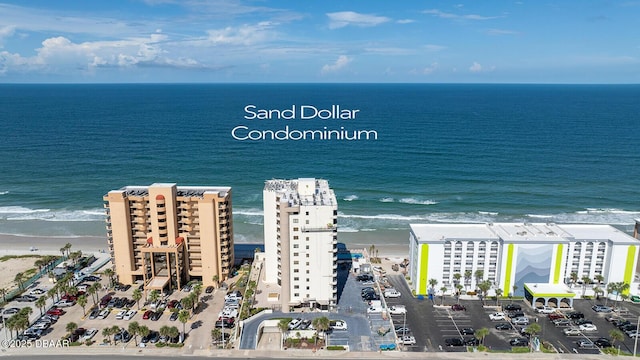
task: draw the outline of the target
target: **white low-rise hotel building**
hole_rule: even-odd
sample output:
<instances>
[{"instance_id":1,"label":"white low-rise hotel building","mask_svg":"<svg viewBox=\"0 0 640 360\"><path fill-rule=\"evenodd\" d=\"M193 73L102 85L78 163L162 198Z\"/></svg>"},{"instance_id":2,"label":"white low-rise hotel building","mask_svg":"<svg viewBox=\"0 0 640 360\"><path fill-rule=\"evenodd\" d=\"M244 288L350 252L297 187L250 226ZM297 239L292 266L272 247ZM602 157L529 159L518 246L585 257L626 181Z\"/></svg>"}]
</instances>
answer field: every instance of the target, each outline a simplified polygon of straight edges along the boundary
<instances>
[{"instance_id":1,"label":"white low-rise hotel building","mask_svg":"<svg viewBox=\"0 0 640 360\"><path fill-rule=\"evenodd\" d=\"M335 195L325 179L301 178L293 180L272 180L266 181L263 193L264 215L265 263L264 280L270 287L269 299L278 304L285 313L293 306L307 306L328 309L336 305L337 297L337 203Z\"/></svg>"},{"instance_id":2,"label":"white low-rise hotel building","mask_svg":"<svg viewBox=\"0 0 640 360\"><path fill-rule=\"evenodd\" d=\"M493 289L501 289L506 296L512 293L515 285L515 295L522 296L529 286L525 287L525 283L546 285L540 288L568 289L573 273L580 279L587 277L593 280L602 275L604 282L624 282L632 285L638 259L639 240L609 225L534 223L489 223L485 224L410 224L410 277L412 290L418 295L437 294L442 286L448 287L450 295L454 293L456 282L470 290L476 289L479 281L490 280ZM563 291L556 293L541 293L533 296L548 298L574 296ZM482 271L483 279L476 279L475 275L478 270ZM431 278L437 281L436 287L428 285ZM456 279L456 274L460 274L460 280Z\"/></svg>"}]
</instances>

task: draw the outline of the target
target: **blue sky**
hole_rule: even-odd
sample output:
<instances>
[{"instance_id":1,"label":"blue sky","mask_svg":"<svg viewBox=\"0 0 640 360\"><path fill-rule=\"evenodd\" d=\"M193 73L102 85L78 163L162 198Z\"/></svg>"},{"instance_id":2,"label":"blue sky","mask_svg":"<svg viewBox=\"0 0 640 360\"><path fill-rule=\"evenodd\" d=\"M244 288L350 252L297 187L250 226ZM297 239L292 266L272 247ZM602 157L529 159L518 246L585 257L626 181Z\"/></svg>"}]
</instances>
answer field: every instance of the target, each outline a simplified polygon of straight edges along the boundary
<instances>
[{"instance_id":1,"label":"blue sky","mask_svg":"<svg viewBox=\"0 0 640 360\"><path fill-rule=\"evenodd\" d=\"M40 0L0 1L0 82L382 82L471 83L640 83L640 1L532 1L363 1L175 0L120 0L100 1Z\"/></svg>"}]
</instances>

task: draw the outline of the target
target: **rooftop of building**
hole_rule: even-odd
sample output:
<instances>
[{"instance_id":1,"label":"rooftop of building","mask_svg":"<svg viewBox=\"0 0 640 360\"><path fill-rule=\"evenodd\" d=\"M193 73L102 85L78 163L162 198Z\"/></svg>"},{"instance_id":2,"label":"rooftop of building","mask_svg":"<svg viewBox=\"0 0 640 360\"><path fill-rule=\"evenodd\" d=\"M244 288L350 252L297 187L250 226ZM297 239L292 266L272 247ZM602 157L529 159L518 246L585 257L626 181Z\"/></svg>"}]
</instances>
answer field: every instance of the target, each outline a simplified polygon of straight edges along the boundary
<instances>
[{"instance_id":1,"label":"rooftop of building","mask_svg":"<svg viewBox=\"0 0 640 360\"><path fill-rule=\"evenodd\" d=\"M280 194L280 201L289 203L289 206L338 206L334 192L329 186L328 181L323 179L308 178L290 179L291 180L278 179L266 180L264 190L271 191Z\"/></svg>"},{"instance_id":2,"label":"rooftop of building","mask_svg":"<svg viewBox=\"0 0 640 360\"><path fill-rule=\"evenodd\" d=\"M608 241L619 244L630 244L639 245L639 240L609 225L601 224L567 224L545 223L478 223L474 224L410 224L411 231L417 238L419 242L435 242L451 240L477 240L496 241L500 240L511 243L524 242L541 242L560 243L574 241Z\"/></svg>"},{"instance_id":3,"label":"rooftop of building","mask_svg":"<svg viewBox=\"0 0 640 360\"><path fill-rule=\"evenodd\" d=\"M174 183L155 183L149 186L126 186L113 191L124 192L127 197L144 197L149 195L149 188L151 187L166 188L176 186L176 196L189 197L195 197L202 198L205 193L213 193L223 197L231 191L231 187L217 186L179 186Z\"/></svg>"}]
</instances>

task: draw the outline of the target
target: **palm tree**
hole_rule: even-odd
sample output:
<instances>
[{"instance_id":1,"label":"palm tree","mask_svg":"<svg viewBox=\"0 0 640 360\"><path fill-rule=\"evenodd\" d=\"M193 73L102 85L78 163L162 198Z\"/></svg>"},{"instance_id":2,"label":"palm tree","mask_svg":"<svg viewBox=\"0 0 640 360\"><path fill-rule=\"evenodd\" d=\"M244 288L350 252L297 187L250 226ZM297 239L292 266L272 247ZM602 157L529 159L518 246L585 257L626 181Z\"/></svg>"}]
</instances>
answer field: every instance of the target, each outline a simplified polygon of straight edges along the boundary
<instances>
[{"instance_id":1,"label":"palm tree","mask_svg":"<svg viewBox=\"0 0 640 360\"><path fill-rule=\"evenodd\" d=\"M457 284L461 283L460 282L461 277L462 279L462 275L458 272L457 272L453 274L454 283Z\"/></svg>"},{"instance_id":2,"label":"palm tree","mask_svg":"<svg viewBox=\"0 0 640 360\"><path fill-rule=\"evenodd\" d=\"M532 337L534 336L542 330L540 325L537 323L533 323L529 325L528 325L525 331L528 334Z\"/></svg>"},{"instance_id":3,"label":"palm tree","mask_svg":"<svg viewBox=\"0 0 640 360\"><path fill-rule=\"evenodd\" d=\"M109 278L109 287L113 287L114 283L114 279L113 278L115 274L114 270L112 268L108 268L102 273Z\"/></svg>"},{"instance_id":4,"label":"palm tree","mask_svg":"<svg viewBox=\"0 0 640 360\"><path fill-rule=\"evenodd\" d=\"M594 280L598 282L598 284L602 284L600 283L604 282L604 276L600 274L596 274L594 277Z\"/></svg>"},{"instance_id":5,"label":"palm tree","mask_svg":"<svg viewBox=\"0 0 640 360\"><path fill-rule=\"evenodd\" d=\"M100 283L97 282L88 287L86 293L91 296L92 302L93 300L93 305L96 305L97 300L96 302L95 296L97 292L97 289L93 286Z\"/></svg>"},{"instance_id":6,"label":"palm tree","mask_svg":"<svg viewBox=\"0 0 640 360\"><path fill-rule=\"evenodd\" d=\"M78 327L77 323L73 322L68 322L65 328L68 333L73 333Z\"/></svg>"},{"instance_id":7,"label":"palm tree","mask_svg":"<svg viewBox=\"0 0 640 360\"><path fill-rule=\"evenodd\" d=\"M203 293L202 284L198 283L192 289L192 293L194 296L194 303L197 304L199 303L200 299L200 295Z\"/></svg>"},{"instance_id":8,"label":"palm tree","mask_svg":"<svg viewBox=\"0 0 640 360\"><path fill-rule=\"evenodd\" d=\"M77 298L77 302L83 309L83 316L86 316L86 308L85 310L88 300L85 294L81 295Z\"/></svg>"},{"instance_id":9,"label":"palm tree","mask_svg":"<svg viewBox=\"0 0 640 360\"><path fill-rule=\"evenodd\" d=\"M499 299L503 294L503 290L499 288L497 288L493 291L495 291L496 301L496 306L500 305L499 304Z\"/></svg>"},{"instance_id":10,"label":"palm tree","mask_svg":"<svg viewBox=\"0 0 640 360\"><path fill-rule=\"evenodd\" d=\"M121 332L121 328L117 325L113 325L110 329L111 334L117 334ZM115 339L114 337L114 342L116 342Z\"/></svg>"},{"instance_id":11,"label":"palm tree","mask_svg":"<svg viewBox=\"0 0 640 360\"><path fill-rule=\"evenodd\" d=\"M471 270L467 270L464 272L465 288L466 289L468 290L468 285L469 287L470 283L472 276L472 272Z\"/></svg>"},{"instance_id":12,"label":"palm tree","mask_svg":"<svg viewBox=\"0 0 640 360\"><path fill-rule=\"evenodd\" d=\"M6 302L6 298L7 292L8 292L6 288L0 288L0 295L2 296L3 300L3 302Z\"/></svg>"},{"instance_id":13,"label":"palm tree","mask_svg":"<svg viewBox=\"0 0 640 360\"><path fill-rule=\"evenodd\" d=\"M222 331L218 328L214 328L211 332L212 340L215 342L219 341L221 339L222 335ZM162 327L161 330L162 332Z\"/></svg>"},{"instance_id":14,"label":"palm tree","mask_svg":"<svg viewBox=\"0 0 640 360\"><path fill-rule=\"evenodd\" d=\"M176 326L172 326L169 328L169 332L168 334L170 338L175 338L179 336L179 331L177 327Z\"/></svg>"},{"instance_id":15,"label":"palm tree","mask_svg":"<svg viewBox=\"0 0 640 360\"><path fill-rule=\"evenodd\" d=\"M375 247L376 246L372 244L371 246L370 244L369 251L369 255L372 260L374 257Z\"/></svg>"},{"instance_id":16,"label":"palm tree","mask_svg":"<svg viewBox=\"0 0 640 360\"><path fill-rule=\"evenodd\" d=\"M611 282L606 285L607 296L605 300L605 305L607 305L609 297L609 296L612 292L616 292L618 287L618 283Z\"/></svg>"},{"instance_id":17,"label":"palm tree","mask_svg":"<svg viewBox=\"0 0 640 360\"><path fill-rule=\"evenodd\" d=\"M213 275L212 280L214 282L214 286L217 288L219 285L220 278L219 275Z\"/></svg>"},{"instance_id":18,"label":"palm tree","mask_svg":"<svg viewBox=\"0 0 640 360\"><path fill-rule=\"evenodd\" d=\"M479 328L481 329L476 330L474 334L476 338L480 339L481 343L484 343L484 339L490 332L491 331L487 328Z\"/></svg>"},{"instance_id":19,"label":"palm tree","mask_svg":"<svg viewBox=\"0 0 640 360\"><path fill-rule=\"evenodd\" d=\"M71 250L72 244L70 243L66 243L64 247L63 247L65 250L67 254L67 257L69 257L70 253L70 248Z\"/></svg>"},{"instance_id":20,"label":"palm tree","mask_svg":"<svg viewBox=\"0 0 640 360\"><path fill-rule=\"evenodd\" d=\"M491 281L488 280L484 280L486 281L483 281L477 285L478 289L481 291L482 295L482 299L483 307L485 304L485 299L487 295L488 291L491 287L492 285Z\"/></svg>"},{"instance_id":21,"label":"palm tree","mask_svg":"<svg viewBox=\"0 0 640 360\"><path fill-rule=\"evenodd\" d=\"M602 295L604 293L603 289L598 286L595 286L593 289L594 293L596 297L596 299L599 299L600 295Z\"/></svg>"},{"instance_id":22,"label":"palm tree","mask_svg":"<svg viewBox=\"0 0 640 360\"><path fill-rule=\"evenodd\" d=\"M43 311L43 310L46 305L46 297L44 296L42 296L36 300L35 305L36 306L40 309L41 315L42 316L44 312Z\"/></svg>"},{"instance_id":23,"label":"palm tree","mask_svg":"<svg viewBox=\"0 0 640 360\"><path fill-rule=\"evenodd\" d=\"M587 276L583 276L581 279L581 280L583 284L583 290L582 297L584 297L586 292L587 285L590 283L591 283L591 279Z\"/></svg>"},{"instance_id":24,"label":"palm tree","mask_svg":"<svg viewBox=\"0 0 640 360\"><path fill-rule=\"evenodd\" d=\"M330 320L325 316L321 316L323 317L319 317L312 320L312 324L316 330L317 332L321 332L326 339L326 333L330 328ZM316 336L316 342L315 346L317 347L317 340L318 336ZM326 346L326 342L325 340L325 344Z\"/></svg>"},{"instance_id":25,"label":"palm tree","mask_svg":"<svg viewBox=\"0 0 640 360\"><path fill-rule=\"evenodd\" d=\"M463 287L461 284L457 284L455 285L456 291L456 296L457 302L459 305L460 301L460 294Z\"/></svg>"},{"instance_id":26,"label":"palm tree","mask_svg":"<svg viewBox=\"0 0 640 360\"><path fill-rule=\"evenodd\" d=\"M129 323L128 327L128 331L134 338L135 346L137 346L137 337L140 331L140 325L137 321L133 321Z\"/></svg>"},{"instance_id":27,"label":"palm tree","mask_svg":"<svg viewBox=\"0 0 640 360\"><path fill-rule=\"evenodd\" d=\"M571 272L570 274L571 286L573 287L577 281L579 277L577 273L578 272Z\"/></svg>"},{"instance_id":28,"label":"palm tree","mask_svg":"<svg viewBox=\"0 0 640 360\"><path fill-rule=\"evenodd\" d=\"M613 329L609 331L609 337L611 341L611 345L613 346L616 341L620 341L621 342L623 341L625 337L623 332L621 330L617 329Z\"/></svg>"},{"instance_id":29,"label":"palm tree","mask_svg":"<svg viewBox=\"0 0 640 360\"><path fill-rule=\"evenodd\" d=\"M151 330L145 325L141 325L143 326L139 326L137 330L137 334L141 336L141 337L145 337L148 336Z\"/></svg>"},{"instance_id":30,"label":"palm tree","mask_svg":"<svg viewBox=\"0 0 640 360\"><path fill-rule=\"evenodd\" d=\"M60 249L61 254L64 258L66 250L66 249L67 248L63 247L61 248Z\"/></svg>"},{"instance_id":31,"label":"palm tree","mask_svg":"<svg viewBox=\"0 0 640 360\"><path fill-rule=\"evenodd\" d=\"M440 288L441 294L441 305L443 305L444 301L445 294L448 289L446 289L448 288L444 286Z\"/></svg>"},{"instance_id":32,"label":"palm tree","mask_svg":"<svg viewBox=\"0 0 640 360\"><path fill-rule=\"evenodd\" d=\"M25 274L22 272L20 272L16 274L14 278L14 281L18 286L21 291L25 290L23 289L25 278Z\"/></svg>"},{"instance_id":33,"label":"palm tree","mask_svg":"<svg viewBox=\"0 0 640 360\"><path fill-rule=\"evenodd\" d=\"M155 303L159 300L160 296L160 292L156 289L153 289L149 294L148 296L150 304L151 303Z\"/></svg>"},{"instance_id":34,"label":"palm tree","mask_svg":"<svg viewBox=\"0 0 640 360\"><path fill-rule=\"evenodd\" d=\"M88 290L93 290L91 291L95 294L94 305L96 304L99 298L99 292L102 288L102 286L99 282L95 282L90 286Z\"/></svg>"},{"instance_id":35,"label":"palm tree","mask_svg":"<svg viewBox=\"0 0 640 360\"><path fill-rule=\"evenodd\" d=\"M478 286L483 279L484 277L484 271L479 269L475 271L474 275L476 282L476 287L478 287Z\"/></svg>"},{"instance_id":36,"label":"palm tree","mask_svg":"<svg viewBox=\"0 0 640 360\"><path fill-rule=\"evenodd\" d=\"M288 326L289 326L290 319L284 318L279 321L277 326L281 333L281 348L282 350L285 339L285 333L289 330Z\"/></svg>"},{"instance_id":37,"label":"palm tree","mask_svg":"<svg viewBox=\"0 0 640 360\"><path fill-rule=\"evenodd\" d=\"M110 344L112 343L111 339L112 331L111 333L111 328L107 327L102 329L102 336L107 338Z\"/></svg>"},{"instance_id":38,"label":"palm tree","mask_svg":"<svg viewBox=\"0 0 640 360\"><path fill-rule=\"evenodd\" d=\"M54 285L54 287L48 290L47 292L47 296L51 298L54 302L57 295L57 289Z\"/></svg>"},{"instance_id":39,"label":"palm tree","mask_svg":"<svg viewBox=\"0 0 640 360\"><path fill-rule=\"evenodd\" d=\"M35 266L38 268L38 272L42 271L42 267L46 264L45 263L43 258L37 258L39 259L35 260L34 265Z\"/></svg>"},{"instance_id":40,"label":"palm tree","mask_svg":"<svg viewBox=\"0 0 640 360\"><path fill-rule=\"evenodd\" d=\"M616 286L616 301L614 307L617 307L618 300L620 295L627 292L629 290L630 286L628 283L620 282L618 282Z\"/></svg>"},{"instance_id":41,"label":"palm tree","mask_svg":"<svg viewBox=\"0 0 640 360\"><path fill-rule=\"evenodd\" d=\"M139 305L139 301L142 299L143 295L142 291L139 289L135 289L132 294L132 298L135 302L136 300L138 310L140 309Z\"/></svg>"},{"instance_id":42,"label":"palm tree","mask_svg":"<svg viewBox=\"0 0 640 360\"><path fill-rule=\"evenodd\" d=\"M438 280L434 278L428 280L428 284L431 286L432 293L436 292L435 291L435 287L438 283Z\"/></svg>"},{"instance_id":43,"label":"palm tree","mask_svg":"<svg viewBox=\"0 0 640 360\"><path fill-rule=\"evenodd\" d=\"M192 296L189 296L182 298L180 301L184 309L188 311L190 315L190 312L193 308L194 304L194 300Z\"/></svg>"},{"instance_id":44,"label":"palm tree","mask_svg":"<svg viewBox=\"0 0 640 360\"><path fill-rule=\"evenodd\" d=\"M178 314L178 319L183 325L183 333L185 336L186 338L186 322L189 320L190 316L190 312L187 310L181 310Z\"/></svg>"},{"instance_id":45,"label":"palm tree","mask_svg":"<svg viewBox=\"0 0 640 360\"><path fill-rule=\"evenodd\" d=\"M519 288L518 286L514 284L512 287L512 292L510 296L511 302L512 304L513 300L513 296L515 296L515 294L518 288Z\"/></svg>"},{"instance_id":46,"label":"palm tree","mask_svg":"<svg viewBox=\"0 0 640 360\"><path fill-rule=\"evenodd\" d=\"M159 332L160 336L164 338L166 338L169 336L170 328L169 326L165 325L164 325L160 327Z\"/></svg>"}]
</instances>

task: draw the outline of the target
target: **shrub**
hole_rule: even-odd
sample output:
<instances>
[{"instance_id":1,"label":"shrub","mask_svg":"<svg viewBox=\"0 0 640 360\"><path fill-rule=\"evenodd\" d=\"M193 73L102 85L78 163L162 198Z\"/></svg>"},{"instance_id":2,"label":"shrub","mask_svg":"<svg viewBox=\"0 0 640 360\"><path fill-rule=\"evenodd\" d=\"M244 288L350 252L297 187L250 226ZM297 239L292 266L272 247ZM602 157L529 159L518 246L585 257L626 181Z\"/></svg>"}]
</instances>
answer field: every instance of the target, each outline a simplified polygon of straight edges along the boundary
<instances>
[{"instance_id":1,"label":"shrub","mask_svg":"<svg viewBox=\"0 0 640 360\"><path fill-rule=\"evenodd\" d=\"M331 346L327 346L326 350L345 350L345 348L346 347L337 345L333 345Z\"/></svg>"}]
</instances>

